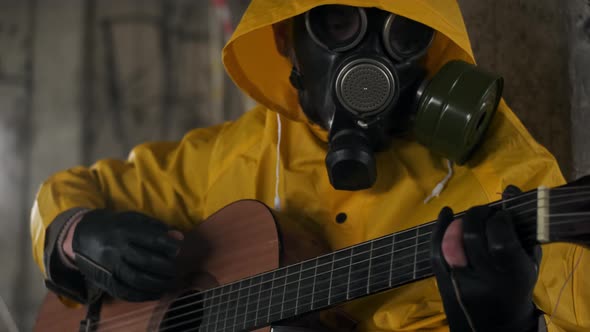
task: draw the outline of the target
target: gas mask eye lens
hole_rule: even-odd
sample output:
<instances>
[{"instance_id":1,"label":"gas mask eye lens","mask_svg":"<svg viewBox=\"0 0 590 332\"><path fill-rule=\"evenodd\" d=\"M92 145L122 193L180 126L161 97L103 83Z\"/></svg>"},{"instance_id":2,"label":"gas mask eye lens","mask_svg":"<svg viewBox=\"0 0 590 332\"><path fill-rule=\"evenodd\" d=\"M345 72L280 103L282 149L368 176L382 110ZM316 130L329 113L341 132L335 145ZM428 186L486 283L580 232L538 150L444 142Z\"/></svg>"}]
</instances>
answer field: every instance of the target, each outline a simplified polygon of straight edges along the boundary
<instances>
[{"instance_id":1,"label":"gas mask eye lens","mask_svg":"<svg viewBox=\"0 0 590 332\"><path fill-rule=\"evenodd\" d=\"M348 6L334 5L327 5L314 8L306 13L306 26L309 33L313 40L319 45L331 51L340 52L348 50L354 47L362 40L367 28L367 20L365 12L360 8Z\"/></svg>"},{"instance_id":2,"label":"gas mask eye lens","mask_svg":"<svg viewBox=\"0 0 590 332\"><path fill-rule=\"evenodd\" d=\"M346 15L349 13L344 13L341 11L333 11L328 13L325 20L325 28L327 35L333 38L338 42L345 42L350 39L354 37L357 33L360 26L360 20L358 15Z\"/></svg>"},{"instance_id":3,"label":"gas mask eye lens","mask_svg":"<svg viewBox=\"0 0 590 332\"><path fill-rule=\"evenodd\" d=\"M392 14L387 18L383 34L385 47L391 56L398 61L411 61L425 54L434 38L434 30L425 25L402 16Z\"/></svg>"}]
</instances>

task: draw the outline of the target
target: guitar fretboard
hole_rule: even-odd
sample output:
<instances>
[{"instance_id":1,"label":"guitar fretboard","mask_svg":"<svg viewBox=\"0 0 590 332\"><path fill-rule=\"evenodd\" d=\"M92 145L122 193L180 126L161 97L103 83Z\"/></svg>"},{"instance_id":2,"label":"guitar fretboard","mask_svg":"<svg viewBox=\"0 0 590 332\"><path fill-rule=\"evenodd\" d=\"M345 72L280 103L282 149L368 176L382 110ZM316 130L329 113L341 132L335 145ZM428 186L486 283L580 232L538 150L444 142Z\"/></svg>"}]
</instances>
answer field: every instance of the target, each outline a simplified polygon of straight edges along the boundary
<instances>
[{"instance_id":1,"label":"guitar fretboard","mask_svg":"<svg viewBox=\"0 0 590 332\"><path fill-rule=\"evenodd\" d=\"M236 331L249 330L317 310L323 309L339 303L392 288L433 275L430 262L430 242L433 223L429 223L401 232L366 242L306 261L268 272L204 292L204 315L199 331Z\"/></svg>"}]
</instances>

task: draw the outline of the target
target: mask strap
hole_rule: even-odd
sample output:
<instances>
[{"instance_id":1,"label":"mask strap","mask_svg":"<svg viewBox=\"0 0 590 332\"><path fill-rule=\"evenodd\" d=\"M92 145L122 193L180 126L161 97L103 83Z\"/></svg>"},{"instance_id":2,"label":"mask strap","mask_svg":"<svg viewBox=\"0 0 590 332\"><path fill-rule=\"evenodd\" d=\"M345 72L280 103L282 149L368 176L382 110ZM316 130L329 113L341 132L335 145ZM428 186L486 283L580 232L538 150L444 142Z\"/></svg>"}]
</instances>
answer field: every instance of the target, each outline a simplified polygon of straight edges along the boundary
<instances>
[{"instance_id":1,"label":"mask strap","mask_svg":"<svg viewBox=\"0 0 590 332\"><path fill-rule=\"evenodd\" d=\"M292 86L297 90L302 91L303 89L302 77L298 70L293 65L289 79L289 80ZM279 122L280 124L280 119Z\"/></svg>"},{"instance_id":2,"label":"mask strap","mask_svg":"<svg viewBox=\"0 0 590 332\"><path fill-rule=\"evenodd\" d=\"M277 119L277 136L276 157L276 161L275 184L275 190L274 205L274 209L278 211L281 209L281 202L279 192L280 157L280 149L282 129L281 121L279 113L276 113Z\"/></svg>"},{"instance_id":3,"label":"mask strap","mask_svg":"<svg viewBox=\"0 0 590 332\"><path fill-rule=\"evenodd\" d=\"M430 202L433 198L438 197L439 197L442 192L450 179L451 179L454 173L453 168L453 164L450 160L446 159L447 164L448 172L444 179L438 183L432 191L430 195L424 200L424 204L426 204Z\"/></svg>"}]
</instances>

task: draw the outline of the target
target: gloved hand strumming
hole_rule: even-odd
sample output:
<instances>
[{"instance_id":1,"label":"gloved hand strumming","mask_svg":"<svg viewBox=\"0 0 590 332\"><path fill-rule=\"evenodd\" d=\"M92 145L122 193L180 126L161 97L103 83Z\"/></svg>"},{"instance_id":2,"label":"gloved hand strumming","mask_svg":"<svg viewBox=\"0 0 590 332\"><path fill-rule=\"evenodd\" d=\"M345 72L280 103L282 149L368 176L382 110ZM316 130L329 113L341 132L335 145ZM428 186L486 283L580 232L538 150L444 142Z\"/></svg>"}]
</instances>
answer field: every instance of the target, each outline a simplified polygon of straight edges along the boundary
<instances>
[{"instance_id":1,"label":"gloved hand strumming","mask_svg":"<svg viewBox=\"0 0 590 332\"><path fill-rule=\"evenodd\" d=\"M137 212L114 213L106 210L93 210L85 214L75 229L72 244L76 265L80 271L88 280L114 297L128 301L139 301L156 300L173 286L175 275L175 258L179 249L180 241L175 239L167 233L172 229L161 222Z\"/></svg>"}]
</instances>

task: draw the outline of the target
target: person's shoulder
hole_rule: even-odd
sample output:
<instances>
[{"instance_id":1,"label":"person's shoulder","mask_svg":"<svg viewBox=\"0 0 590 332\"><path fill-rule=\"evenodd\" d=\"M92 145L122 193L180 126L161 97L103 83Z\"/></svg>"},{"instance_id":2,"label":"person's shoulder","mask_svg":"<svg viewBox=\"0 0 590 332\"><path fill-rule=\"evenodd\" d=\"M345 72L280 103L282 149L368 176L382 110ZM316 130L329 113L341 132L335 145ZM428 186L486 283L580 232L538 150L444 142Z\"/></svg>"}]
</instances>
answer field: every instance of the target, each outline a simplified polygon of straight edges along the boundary
<instances>
[{"instance_id":1,"label":"person's shoulder","mask_svg":"<svg viewBox=\"0 0 590 332\"><path fill-rule=\"evenodd\" d=\"M250 155L253 157L259 155L258 151L268 144L272 144L267 133L269 124L268 120L269 116L272 111L265 107L259 105L247 111L235 120L226 122L212 127L194 129L185 135L182 145L186 152L195 151L209 153L213 161L222 161L232 160L239 156Z\"/></svg>"},{"instance_id":2,"label":"person's shoulder","mask_svg":"<svg viewBox=\"0 0 590 332\"><path fill-rule=\"evenodd\" d=\"M477 153L483 162L509 158L508 162L513 161L519 161L528 158L540 158L554 161L553 155L541 144L533 137L520 120L504 102L502 101L487 134L487 136Z\"/></svg>"},{"instance_id":3,"label":"person's shoulder","mask_svg":"<svg viewBox=\"0 0 590 332\"><path fill-rule=\"evenodd\" d=\"M232 121L228 121L221 124L208 127L194 129L187 133L183 139L191 141L198 141L214 139L217 140L230 140L241 139L250 140L248 137L255 137L262 134L266 120L266 115L269 110L263 106L258 105L243 114L238 118Z\"/></svg>"},{"instance_id":4,"label":"person's shoulder","mask_svg":"<svg viewBox=\"0 0 590 332\"><path fill-rule=\"evenodd\" d=\"M560 185L565 182L557 161L551 153L545 147L535 140L522 123L503 101L486 135L485 139L478 148L468 165L482 184L486 188L492 193L501 191L509 184L517 185L523 190L529 190L541 185L552 186Z\"/></svg>"}]
</instances>

